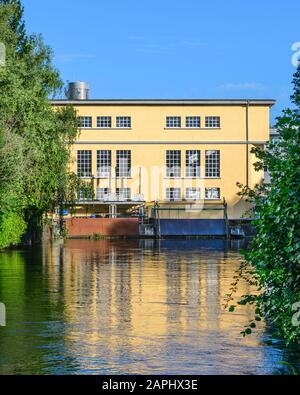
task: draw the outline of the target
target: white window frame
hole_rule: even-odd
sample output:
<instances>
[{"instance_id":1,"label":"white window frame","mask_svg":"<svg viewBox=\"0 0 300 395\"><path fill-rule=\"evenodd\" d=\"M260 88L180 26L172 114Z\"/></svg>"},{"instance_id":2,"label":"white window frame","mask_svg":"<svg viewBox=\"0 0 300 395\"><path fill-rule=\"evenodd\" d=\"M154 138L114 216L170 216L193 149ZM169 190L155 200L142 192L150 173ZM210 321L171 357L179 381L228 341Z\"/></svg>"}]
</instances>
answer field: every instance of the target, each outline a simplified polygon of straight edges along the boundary
<instances>
[{"instance_id":1,"label":"white window frame","mask_svg":"<svg viewBox=\"0 0 300 395\"><path fill-rule=\"evenodd\" d=\"M79 190L78 196L78 200L81 201L93 201L93 191L91 190Z\"/></svg>"},{"instance_id":2,"label":"white window frame","mask_svg":"<svg viewBox=\"0 0 300 395\"><path fill-rule=\"evenodd\" d=\"M190 128L199 129L201 126L201 117L199 116L187 116L186 119L186 128Z\"/></svg>"},{"instance_id":3,"label":"white window frame","mask_svg":"<svg viewBox=\"0 0 300 395\"><path fill-rule=\"evenodd\" d=\"M221 195L220 188L218 187L211 187L209 188L205 188L205 199L208 200L219 200L221 199Z\"/></svg>"},{"instance_id":4,"label":"white window frame","mask_svg":"<svg viewBox=\"0 0 300 395\"><path fill-rule=\"evenodd\" d=\"M186 187L186 192L185 196L186 200L200 200L201 198L201 190L200 188L192 187L188 187L187 189Z\"/></svg>"},{"instance_id":5,"label":"white window frame","mask_svg":"<svg viewBox=\"0 0 300 395\"><path fill-rule=\"evenodd\" d=\"M106 199L110 193L110 188L108 187L102 188L102 187L100 188L96 188L96 200L98 201L102 201L106 200Z\"/></svg>"},{"instance_id":6,"label":"white window frame","mask_svg":"<svg viewBox=\"0 0 300 395\"><path fill-rule=\"evenodd\" d=\"M186 177L191 178L200 178L201 176L201 151L199 150L186 150ZM195 161L196 159L197 164L195 166L192 162L194 156Z\"/></svg>"},{"instance_id":7,"label":"white window frame","mask_svg":"<svg viewBox=\"0 0 300 395\"><path fill-rule=\"evenodd\" d=\"M208 178L220 178L221 169L220 168L221 163L220 156L220 150L206 150L205 153L205 177Z\"/></svg>"},{"instance_id":8,"label":"white window frame","mask_svg":"<svg viewBox=\"0 0 300 395\"><path fill-rule=\"evenodd\" d=\"M130 201L131 199L131 188L126 188L122 187L124 188L117 188L116 190L117 200L120 201Z\"/></svg>"},{"instance_id":9,"label":"white window frame","mask_svg":"<svg viewBox=\"0 0 300 395\"><path fill-rule=\"evenodd\" d=\"M112 117L110 116L97 116L97 128L104 129L108 129L112 127Z\"/></svg>"},{"instance_id":10,"label":"white window frame","mask_svg":"<svg viewBox=\"0 0 300 395\"><path fill-rule=\"evenodd\" d=\"M112 155L112 154L111 150L97 150L97 177L100 178L110 178L111 176Z\"/></svg>"},{"instance_id":11,"label":"white window frame","mask_svg":"<svg viewBox=\"0 0 300 395\"><path fill-rule=\"evenodd\" d=\"M130 129L132 126L132 121L130 116L117 116L116 119L116 128L126 129Z\"/></svg>"},{"instance_id":12,"label":"white window frame","mask_svg":"<svg viewBox=\"0 0 300 395\"><path fill-rule=\"evenodd\" d=\"M177 129L181 128L181 117L179 116L167 116L166 119L166 128L171 128Z\"/></svg>"},{"instance_id":13,"label":"white window frame","mask_svg":"<svg viewBox=\"0 0 300 395\"><path fill-rule=\"evenodd\" d=\"M91 178L92 176L92 150L78 150L77 153L77 175L82 178Z\"/></svg>"},{"instance_id":14,"label":"white window frame","mask_svg":"<svg viewBox=\"0 0 300 395\"><path fill-rule=\"evenodd\" d=\"M92 121L92 116L79 116L78 119L78 127L82 129L91 129L93 125L92 126L93 119Z\"/></svg>"},{"instance_id":15,"label":"white window frame","mask_svg":"<svg viewBox=\"0 0 300 395\"><path fill-rule=\"evenodd\" d=\"M206 116L205 119L205 127L211 129L219 129L221 126L221 121L220 116Z\"/></svg>"},{"instance_id":16,"label":"white window frame","mask_svg":"<svg viewBox=\"0 0 300 395\"><path fill-rule=\"evenodd\" d=\"M181 188L179 187L168 187L170 188L166 188L166 200L171 201L178 201L182 200L181 195ZM178 195L176 196L174 198L174 195Z\"/></svg>"},{"instance_id":17,"label":"white window frame","mask_svg":"<svg viewBox=\"0 0 300 395\"><path fill-rule=\"evenodd\" d=\"M166 153L166 177L171 178L180 178L181 176L181 151L179 150L167 150Z\"/></svg>"},{"instance_id":18,"label":"white window frame","mask_svg":"<svg viewBox=\"0 0 300 395\"><path fill-rule=\"evenodd\" d=\"M131 161L131 150L117 150L116 156L117 154L116 177L119 178L131 178L131 166L132 168Z\"/></svg>"}]
</instances>

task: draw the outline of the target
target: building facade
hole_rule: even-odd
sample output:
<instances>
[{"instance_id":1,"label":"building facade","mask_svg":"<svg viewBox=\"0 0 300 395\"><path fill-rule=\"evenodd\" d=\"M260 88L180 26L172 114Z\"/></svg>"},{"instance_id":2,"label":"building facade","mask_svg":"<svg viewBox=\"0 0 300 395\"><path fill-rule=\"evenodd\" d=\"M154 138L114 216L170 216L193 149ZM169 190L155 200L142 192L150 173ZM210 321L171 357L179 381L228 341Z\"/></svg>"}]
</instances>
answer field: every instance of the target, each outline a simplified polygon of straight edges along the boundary
<instances>
[{"instance_id":1,"label":"building facade","mask_svg":"<svg viewBox=\"0 0 300 395\"><path fill-rule=\"evenodd\" d=\"M270 121L270 108L275 104L273 100L56 100L51 103L56 107L72 104L77 109L80 132L79 138L73 147L71 169L92 187L93 193L83 191L79 194L78 209L82 208L96 215L112 215L112 209L127 214L134 207L141 205L150 206L155 203L166 208L183 207L176 215L198 218L208 216L213 219L217 214L213 212L205 213L203 209L210 204L222 204L225 198L229 219L238 219L243 217L249 208L246 202L237 194L239 190L237 183L252 187L263 180L263 172L255 172L253 165L255 158L250 152L253 146L264 146L269 139Z\"/></svg>"}]
</instances>

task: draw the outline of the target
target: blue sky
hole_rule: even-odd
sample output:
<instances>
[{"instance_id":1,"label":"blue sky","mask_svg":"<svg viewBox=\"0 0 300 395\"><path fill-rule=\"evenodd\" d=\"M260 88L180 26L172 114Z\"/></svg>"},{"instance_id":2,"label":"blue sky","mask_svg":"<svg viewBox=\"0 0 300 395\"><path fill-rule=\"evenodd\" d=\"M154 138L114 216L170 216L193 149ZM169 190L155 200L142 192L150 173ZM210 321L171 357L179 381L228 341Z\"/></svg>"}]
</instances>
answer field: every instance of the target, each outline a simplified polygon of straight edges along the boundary
<instances>
[{"instance_id":1,"label":"blue sky","mask_svg":"<svg viewBox=\"0 0 300 395\"><path fill-rule=\"evenodd\" d=\"M296 70L291 61L293 53L291 47L294 42L300 42L299 18L300 2L296 0L275 1L211 0L84 0L23 0L28 31L42 33L45 42L53 48L55 65L61 72L63 80L86 80L91 84L91 98L275 98L278 102L272 113L272 120L289 104L292 74Z\"/></svg>"}]
</instances>

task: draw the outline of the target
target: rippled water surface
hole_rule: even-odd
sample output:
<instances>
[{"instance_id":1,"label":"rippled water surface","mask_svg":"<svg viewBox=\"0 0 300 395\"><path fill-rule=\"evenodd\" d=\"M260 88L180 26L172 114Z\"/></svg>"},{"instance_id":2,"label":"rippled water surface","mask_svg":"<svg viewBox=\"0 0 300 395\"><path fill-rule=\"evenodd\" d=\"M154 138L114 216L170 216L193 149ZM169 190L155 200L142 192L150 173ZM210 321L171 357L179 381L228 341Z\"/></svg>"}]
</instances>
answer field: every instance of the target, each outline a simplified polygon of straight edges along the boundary
<instances>
[{"instance_id":1,"label":"rippled water surface","mask_svg":"<svg viewBox=\"0 0 300 395\"><path fill-rule=\"evenodd\" d=\"M69 240L64 244L60 242L31 250L0 252L0 301L6 304L7 312L7 326L0 328L0 374L265 374L281 373L284 368L277 362L284 361L297 364L297 353L283 348L280 344L273 341L270 346L268 336L263 323L255 334L245 339L239 333L253 316L250 307L239 307L235 313L228 313L223 307L224 299L241 258L238 252L230 249L223 240L155 240L109 241ZM239 294L249 293L248 285L241 283Z\"/></svg>"}]
</instances>

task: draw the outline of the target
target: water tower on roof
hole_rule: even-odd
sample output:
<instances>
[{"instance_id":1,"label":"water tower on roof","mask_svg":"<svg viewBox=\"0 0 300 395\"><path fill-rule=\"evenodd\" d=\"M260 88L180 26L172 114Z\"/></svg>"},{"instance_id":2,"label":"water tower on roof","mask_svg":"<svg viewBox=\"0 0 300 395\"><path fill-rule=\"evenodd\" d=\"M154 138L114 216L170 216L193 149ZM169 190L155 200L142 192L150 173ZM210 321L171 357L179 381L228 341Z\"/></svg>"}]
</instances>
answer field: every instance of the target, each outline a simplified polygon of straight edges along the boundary
<instances>
[{"instance_id":1,"label":"water tower on roof","mask_svg":"<svg viewBox=\"0 0 300 395\"><path fill-rule=\"evenodd\" d=\"M66 96L68 100L76 101L77 100L88 100L89 98L90 88L88 82L77 81L75 82L69 82L66 91Z\"/></svg>"}]
</instances>

